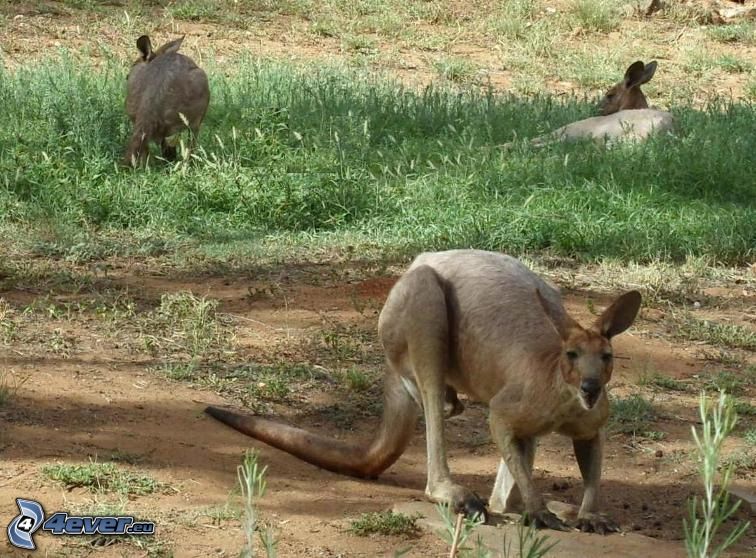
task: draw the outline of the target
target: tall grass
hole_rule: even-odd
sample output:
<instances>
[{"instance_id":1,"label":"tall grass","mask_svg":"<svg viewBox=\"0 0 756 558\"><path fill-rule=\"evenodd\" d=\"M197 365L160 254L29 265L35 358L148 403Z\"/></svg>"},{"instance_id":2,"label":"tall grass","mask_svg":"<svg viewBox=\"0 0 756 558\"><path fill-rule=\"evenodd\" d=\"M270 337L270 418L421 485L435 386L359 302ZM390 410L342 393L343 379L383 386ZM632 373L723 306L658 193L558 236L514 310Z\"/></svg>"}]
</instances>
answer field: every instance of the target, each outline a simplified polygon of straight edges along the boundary
<instances>
[{"instance_id":1,"label":"tall grass","mask_svg":"<svg viewBox=\"0 0 756 558\"><path fill-rule=\"evenodd\" d=\"M123 108L124 68L114 62L95 69L64 57L12 71L0 70L0 230L23 226L22 242L53 236L58 253L117 232L164 248L177 238L212 243L240 239L258 241L271 238L333 246L379 246L382 253L413 253L419 250L468 246L519 253L545 250L584 259L681 260L690 255L705 255L730 264L750 261L756 245L756 191L751 172L756 160L755 116L753 105L717 103L702 112L679 107L679 138L658 138L645 145L606 151L582 144L533 151L526 146L504 153L494 147L515 137L529 137L591 113L590 105L574 100L559 103L547 97L513 98L479 90L439 87L411 92L380 77L333 68L301 68L241 58L231 71L210 66L212 100L198 149L190 161L170 165L154 161L148 170L132 171L116 167L130 130ZM127 241L110 246L109 253L135 249ZM92 249L93 258L106 255Z\"/></svg>"}]
</instances>

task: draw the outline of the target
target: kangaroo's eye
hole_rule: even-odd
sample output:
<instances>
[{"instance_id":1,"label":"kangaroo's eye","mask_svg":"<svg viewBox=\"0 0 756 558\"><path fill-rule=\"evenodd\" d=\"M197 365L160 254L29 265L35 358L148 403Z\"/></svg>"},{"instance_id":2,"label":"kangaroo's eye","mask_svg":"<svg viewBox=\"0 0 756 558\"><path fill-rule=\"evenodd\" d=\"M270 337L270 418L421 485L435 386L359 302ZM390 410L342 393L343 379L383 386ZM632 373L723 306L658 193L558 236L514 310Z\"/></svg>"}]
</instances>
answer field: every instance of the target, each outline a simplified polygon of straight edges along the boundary
<instances>
[{"instance_id":1,"label":"kangaroo's eye","mask_svg":"<svg viewBox=\"0 0 756 558\"><path fill-rule=\"evenodd\" d=\"M566 350L566 355L570 360L574 360L578 358L578 354L576 351L572 350L568 350L567 352Z\"/></svg>"}]
</instances>

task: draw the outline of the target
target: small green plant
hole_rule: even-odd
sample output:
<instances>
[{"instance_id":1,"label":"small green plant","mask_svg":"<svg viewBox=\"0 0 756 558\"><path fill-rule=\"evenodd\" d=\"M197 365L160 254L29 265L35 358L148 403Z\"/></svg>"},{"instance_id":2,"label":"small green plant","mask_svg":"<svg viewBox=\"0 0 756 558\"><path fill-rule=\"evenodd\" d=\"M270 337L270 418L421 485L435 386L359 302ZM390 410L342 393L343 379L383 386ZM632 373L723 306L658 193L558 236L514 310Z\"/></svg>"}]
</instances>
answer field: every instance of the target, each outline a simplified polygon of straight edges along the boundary
<instances>
[{"instance_id":1,"label":"small green plant","mask_svg":"<svg viewBox=\"0 0 756 558\"><path fill-rule=\"evenodd\" d=\"M365 391L371 384L370 378L363 372L355 368L350 368L344 373L344 377L346 384L350 390L357 391Z\"/></svg>"},{"instance_id":2,"label":"small green plant","mask_svg":"<svg viewBox=\"0 0 756 558\"><path fill-rule=\"evenodd\" d=\"M654 373L648 376L643 376L639 381L639 385L659 388L674 391L684 392L688 390L688 383L657 373Z\"/></svg>"},{"instance_id":3,"label":"small green plant","mask_svg":"<svg viewBox=\"0 0 756 558\"><path fill-rule=\"evenodd\" d=\"M736 412L739 416L756 416L756 406L747 402L743 401L736 401L734 404L734 408Z\"/></svg>"},{"instance_id":4,"label":"small green plant","mask_svg":"<svg viewBox=\"0 0 756 558\"><path fill-rule=\"evenodd\" d=\"M232 338L229 329L217 311L218 301L196 296L189 292L178 292L162 295L159 307L142 319L142 338L145 348L155 355L168 354L175 356L179 362L166 363L166 373L171 377L177 379L190 378L201 361L211 354L221 355L231 350Z\"/></svg>"},{"instance_id":5,"label":"small green plant","mask_svg":"<svg viewBox=\"0 0 756 558\"><path fill-rule=\"evenodd\" d=\"M724 391L732 395L741 395L745 388L754 384L756 380L753 373L749 368L740 372L725 370L721 371L707 379L705 383L706 389L717 391Z\"/></svg>"},{"instance_id":6,"label":"small green plant","mask_svg":"<svg viewBox=\"0 0 756 558\"><path fill-rule=\"evenodd\" d=\"M732 400L724 391L720 391L718 401L714 405L702 391L699 401L699 412L702 424L701 433L692 426L692 433L700 460L700 472L704 487L704 497L700 500L696 496L689 501L689 518L684 520L685 543L688 556L692 558L716 558L737 541L748 528L750 523L738 523L719 545L715 546L714 539L719 529L738 509L740 501L730 503L727 490L732 474L732 465L725 468L719 480L719 488L714 488L723 444L726 438L734 429L737 419Z\"/></svg>"},{"instance_id":7,"label":"small green plant","mask_svg":"<svg viewBox=\"0 0 756 558\"><path fill-rule=\"evenodd\" d=\"M444 524L444 529L439 534L451 548L450 557L471 558L543 558L559 543L555 541L550 543L548 535L539 535L534 525L526 526L521 522L517 525L517 549L513 549L511 540L505 535L502 540L501 550L496 550L486 547L479 535L475 537L472 547L465 546L474 533L475 529L483 523L483 518L471 518L465 517L461 514L454 515L447 504L437 504L436 509Z\"/></svg>"},{"instance_id":8,"label":"small green plant","mask_svg":"<svg viewBox=\"0 0 756 558\"><path fill-rule=\"evenodd\" d=\"M712 345L719 345L729 348L756 351L756 334L752 329L735 324L720 323L708 320L702 320L689 315L674 318L671 325L676 329L674 333L677 337L694 341L703 341Z\"/></svg>"},{"instance_id":9,"label":"small green plant","mask_svg":"<svg viewBox=\"0 0 756 558\"><path fill-rule=\"evenodd\" d=\"M470 82L474 78L476 71L475 66L470 62L461 58L447 57L434 62L434 67L441 77L453 82L460 83Z\"/></svg>"},{"instance_id":10,"label":"small green plant","mask_svg":"<svg viewBox=\"0 0 756 558\"><path fill-rule=\"evenodd\" d=\"M756 27L750 22L742 22L742 23L712 26L707 29L707 34L715 40L724 43L739 43L748 44L753 43L756 39Z\"/></svg>"},{"instance_id":11,"label":"small green plant","mask_svg":"<svg viewBox=\"0 0 756 558\"><path fill-rule=\"evenodd\" d=\"M572 7L572 14L581 29L590 32L607 33L614 30L619 26L620 20L618 12L615 3L605 0L574 0Z\"/></svg>"},{"instance_id":12,"label":"small green plant","mask_svg":"<svg viewBox=\"0 0 756 558\"><path fill-rule=\"evenodd\" d=\"M115 463L108 462L102 463L92 461L86 465L64 464L47 465L43 467L42 472L47 478L61 483L68 488L83 487L87 488L92 492L100 493L111 492L127 495L144 495L156 492L165 486L150 477L119 468Z\"/></svg>"},{"instance_id":13,"label":"small green plant","mask_svg":"<svg viewBox=\"0 0 756 558\"><path fill-rule=\"evenodd\" d=\"M752 446L756 446L756 429L750 429L744 433L744 439L748 444Z\"/></svg>"},{"instance_id":14,"label":"small green plant","mask_svg":"<svg viewBox=\"0 0 756 558\"><path fill-rule=\"evenodd\" d=\"M256 555L255 550L255 532L259 530L259 537L267 558L276 558L278 541L271 527L267 526L262 530L258 524L257 501L264 495L266 487L265 474L268 466L260 467L258 460L258 454L253 450L247 450L244 455L242 464L237 466L237 477L241 492L243 513L242 518L242 526L246 540L245 545L240 553L240 558L252 558Z\"/></svg>"},{"instance_id":15,"label":"small green plant","mask_svg":"<svg viewBox=\"0 0 756 558\"><path fill-rule=\"evenodd\" d=\"M12 371L2 371L0 374L0 408L4 406L11 399L16 395L18 391L29 378L28 376L19 377Z\"/></svg>"},{"instance_id":16,"label":"small green plant","mask_svg":"<svg viewBox=\"0 0 756 558\"><path fill-rule=\"evenodd\" d=\"M405 514L390 511L365 513L358 518L350 522L349 531L354 534L360 536L367 536L372 534L391 535L413 535L417 533L418 528L416 524L417 516L408 516Z\"/></svg>"},{"instance_id":17,"label":"small green plant","mask_svg":"<svg viewBox=\"0 0 756 558\"><path fill-rule=\"evenodd\" d=\"M635 394L625 398L612 399L611 403L610 426L611 430L621 433L641 436L645 436L649 431L650 424L656 419L657 414L651 402L644 398L642 395Z\"/></svg>"}]
</instances>

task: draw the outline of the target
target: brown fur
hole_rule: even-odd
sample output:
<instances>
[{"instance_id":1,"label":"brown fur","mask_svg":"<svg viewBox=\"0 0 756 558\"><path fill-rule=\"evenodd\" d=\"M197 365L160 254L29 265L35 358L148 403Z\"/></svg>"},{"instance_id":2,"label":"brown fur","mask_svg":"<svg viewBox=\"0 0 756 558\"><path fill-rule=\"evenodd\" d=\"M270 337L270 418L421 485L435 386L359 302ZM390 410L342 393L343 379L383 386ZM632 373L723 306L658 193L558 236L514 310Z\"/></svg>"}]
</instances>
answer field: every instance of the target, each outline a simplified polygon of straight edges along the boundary
<instances>
[{"instance_id":1,"label":"brown fur","mask_svg":"<svg viewBox=\"0 0 756 558\"><path fill-rule=\"evenodd\" d=\"M130 70L127 81L126 111L134 126L132 136L124 157L125 165L137 165L144 161L148 154L148 145L151 140L160 144L163 157L168 160L174 160L177 150L167 142L167 138L187 128L191 130L191 146L195 143L209 103L210 95L207 75L188 57L178 52L184 37L167 43L154 52L149 37L145 35L137 39L137 46L141 54Z\"/></svg>"},{"instance_id":2,"label":"brown fur","mask_svg":"<svg viewBox=\"0 0 756 558\"><path fill-rule=\"evenodd\" d=\"M433 501L446 502L469 513L485 513L485 506L475 495L452 481L446 458L443 419L454 408L458 392L489 406L492 435L503 457L490 503L494 510L524 510L528 522L559 529L566 526L550 512L534 486L531 475L537 437L555 431L571 437L585 485L584 499L578 515L579 528L605 533L617 527L597 513L604 425L609 413L605 386L612 374L611 338L631 325L641 304L640 296L635 290L620 297L588 328L582 327L565 312L559 292L515 259L498 253L469 250L452 251L420 254L392 289L379 317L378 330L386 355L384 413L377 435L366 449L256 417L241 415L211 406L206 412L232 427L323 468L359 477L375 477L392 464L406 448L414 429L418 402L424 411L428 452L426 495Z\"/></svg>"}]
</instances>

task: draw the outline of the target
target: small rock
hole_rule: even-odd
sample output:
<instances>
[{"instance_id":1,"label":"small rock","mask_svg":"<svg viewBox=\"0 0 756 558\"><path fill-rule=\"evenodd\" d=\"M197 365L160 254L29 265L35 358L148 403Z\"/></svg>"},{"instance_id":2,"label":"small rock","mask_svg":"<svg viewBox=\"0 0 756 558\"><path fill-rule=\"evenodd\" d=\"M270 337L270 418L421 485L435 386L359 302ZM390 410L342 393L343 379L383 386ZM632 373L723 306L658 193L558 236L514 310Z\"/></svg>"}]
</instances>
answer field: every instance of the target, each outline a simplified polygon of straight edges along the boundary
<instances>
[{"instance_id":1,"label":"small rock","mask_svg":"<svg viewBox=\"0 0 756 558\"><path fill-rule=\"evenodd\" d=\"M662 458L663 456L663 452L661 449L657 449L659 450L656 450L655 455L656 458Z\"/></svg>"}]
</instances>

